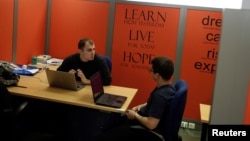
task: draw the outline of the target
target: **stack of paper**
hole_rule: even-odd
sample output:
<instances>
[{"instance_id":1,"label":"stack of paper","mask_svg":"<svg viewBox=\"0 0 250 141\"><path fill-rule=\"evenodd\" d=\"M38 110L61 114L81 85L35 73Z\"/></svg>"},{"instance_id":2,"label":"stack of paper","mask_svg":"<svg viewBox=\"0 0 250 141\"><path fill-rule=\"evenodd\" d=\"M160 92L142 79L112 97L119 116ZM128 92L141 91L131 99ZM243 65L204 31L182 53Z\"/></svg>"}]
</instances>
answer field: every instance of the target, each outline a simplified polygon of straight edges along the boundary
<instances>
[{"instance_id":1,"label":"stack of paper","mask_svg":"<svg viewBox=\"0 0 250 141\"><path fill-rule=\"evenodd\" d=\"M64 61L62 59L52 58L48 60L47 59L47 64L52 65L62 65L60 64Z\"/></svg>"}]
</instances>

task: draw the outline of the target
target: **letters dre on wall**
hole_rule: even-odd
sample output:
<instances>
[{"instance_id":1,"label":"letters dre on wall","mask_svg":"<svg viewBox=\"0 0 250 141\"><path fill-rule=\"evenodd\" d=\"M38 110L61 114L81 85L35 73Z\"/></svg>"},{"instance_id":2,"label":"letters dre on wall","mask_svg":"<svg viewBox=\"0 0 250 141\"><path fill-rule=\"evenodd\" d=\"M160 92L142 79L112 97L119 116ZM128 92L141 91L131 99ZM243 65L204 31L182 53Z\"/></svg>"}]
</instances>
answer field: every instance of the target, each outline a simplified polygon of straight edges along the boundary
<instances>
[{"instance_id":1,"label":"letters dre on wall","mask_svg":"<svg viewBox=\"0 0 250 141\"><path fill-rule=\"evenodd\" d=\"M189 103L193 104L187 104L187 109L193 112L188 112L184 113L185 118L195 119L199 120L200 117L199 112L199 103L210 103L211 101L212 93L214 82L218 52L221 30L222 22L222 13L219 11L192 10L191 10L191 9L187 11L185 32L184 37L184 42L182 58L181 68L181 73L180 77L184 79L188 82L189 86Z\"/></svg>"}]
</instances>

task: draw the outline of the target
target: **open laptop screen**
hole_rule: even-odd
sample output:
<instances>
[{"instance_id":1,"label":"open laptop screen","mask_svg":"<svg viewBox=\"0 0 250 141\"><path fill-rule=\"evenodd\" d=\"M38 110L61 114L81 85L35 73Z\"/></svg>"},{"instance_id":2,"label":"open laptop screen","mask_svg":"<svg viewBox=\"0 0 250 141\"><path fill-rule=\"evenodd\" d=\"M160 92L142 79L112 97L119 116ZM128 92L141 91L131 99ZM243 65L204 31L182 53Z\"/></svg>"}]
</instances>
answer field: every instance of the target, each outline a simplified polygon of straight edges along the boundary
<instances>
[{"instance_id":1,"label":"open laptop screen","mask_svg":"<svg viewBox=\"0 0 250 141\"><path fill-rule=\"evenodd\" d=\"M98 73L94 74L90 79L91 83L92 91L94 99L94 102L98 105L108 106L110 107L119 108L123 105L127 98L128 97L117 95L106 93L104 93L104 89L102 83L101 75L99 71Z\"/></svg>"},{"instance_id":2,"label":"open laptop screen","mask_svg":"<svg viewBox=\"0 0 250 141\"><path fill-rule=\"evenodd\" d=\"M104 93L104 89L103 88L101 76L100 72L95 73L92 77L91 75L90 81L91 79L91 84L92 90L94 97L94 99L98 98L100 95Z\"/></svg>"}]
</instances>

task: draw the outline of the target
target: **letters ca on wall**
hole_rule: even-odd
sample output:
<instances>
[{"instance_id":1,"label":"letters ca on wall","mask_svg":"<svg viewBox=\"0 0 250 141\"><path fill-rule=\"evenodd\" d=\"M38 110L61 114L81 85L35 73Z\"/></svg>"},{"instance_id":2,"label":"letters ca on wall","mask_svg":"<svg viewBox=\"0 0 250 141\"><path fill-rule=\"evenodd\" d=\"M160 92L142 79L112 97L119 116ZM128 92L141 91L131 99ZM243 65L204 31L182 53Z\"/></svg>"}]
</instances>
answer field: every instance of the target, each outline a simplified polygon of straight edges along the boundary
<instances>
[{"instance_id":1,"label":"letters ca on wall","mask_svg":"<svg viewBox=\"0 0 250 141\"><path fill-rule=\"evenodd\" d=\"M193 10L187 10L186 24L184 38L184 42L182 59L181 70L181 77L187 81L189 85L189 98L191 105L187 105L187 109L190 111L197 111L197 117L199 117L199 103L209 103L210 105L211 100L214 81L216 69L216 64L218 55L218 51L222 22L222 13L217 11Z\"/></svg>"},{"instance_id":2,"label":"letters ca on wall","mask_svg":"<svg viewBox=\"0 0 250 141\"><path fill-rule=\"evenodd\" d=\"M118 71L123 70L130 71L134 73L139 72L139 74L146 72L148 73L149 64L152 59L157 56L167 56L175 60L175 55L177 36L179 21L179 9L175 8L171 8L157 7L136 5L122 4L117 4L116 6L114 32L112 54L112 58L114 66Z\"/></svg>"},{"instance_id":3,"label":"letters ca on wall","mask_svg":"<svg viewBox=\"0 0 250 141\"><path fill-rule=\"evenodd\" d=\"M221 12L201 11L193 10L189 10L187 16L187 20L185 36L184 48L185 50L185 56L190 55L188 58L190 57L195 61L193 65L194 71L203 73L207 74L214 74L216 69L216 63L218 52L218 48L220 39L221 25L222 25Z\"/></svg>"}]
</instances>

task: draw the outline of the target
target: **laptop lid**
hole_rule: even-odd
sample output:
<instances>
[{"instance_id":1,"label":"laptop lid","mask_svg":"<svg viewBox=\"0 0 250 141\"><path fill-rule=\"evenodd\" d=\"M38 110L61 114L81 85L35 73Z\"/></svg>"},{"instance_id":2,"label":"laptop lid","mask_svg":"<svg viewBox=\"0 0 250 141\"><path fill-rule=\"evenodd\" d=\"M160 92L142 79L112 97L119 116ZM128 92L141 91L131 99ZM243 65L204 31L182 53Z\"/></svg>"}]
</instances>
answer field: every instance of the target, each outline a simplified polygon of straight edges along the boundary
<instances>
[{"instance_id":1,"label":"laptop lid","mask_svg":"<svg viewBox=\"0 0 250 141\"><path fill-rule=\"evenodd\" d=\"M121 108L125 101L126 101L127 97L123 96L117 95L106 93L104 92L104 88L103 88L101 76L100 72L97 72L97 73L91 76L90 80L91 82L92 92L95 104L100 105L116 108Z\"/></svg>"},{"instance_id":2,"label":"laptop lid","mask_svg":"<svg viewBox=\"0 0 250 141\"><path fill-rule=\"evenodd\" d=\"M91 86L94 99L95 103L97 101L98 97L99 97L104 94L104 89L102 83L101 75L100 72L99 72L95 73L95 74L91 76L90 80L91 82Z\"/></svg>"},{"instance_id":3,"label":"laptop lid","mask_svg":"<svg viewBox=\"0 0 250 141\"><path fill-rule=\"evenodd\" d=\"M76 91L81 89L85 86L83 84L76 81L75 76L76 75L66 72L59 71L46 69L46 74L49 84L51 87L55 87L62 88L70 90L74 90Z\"/></svg>"}]
</instances>

